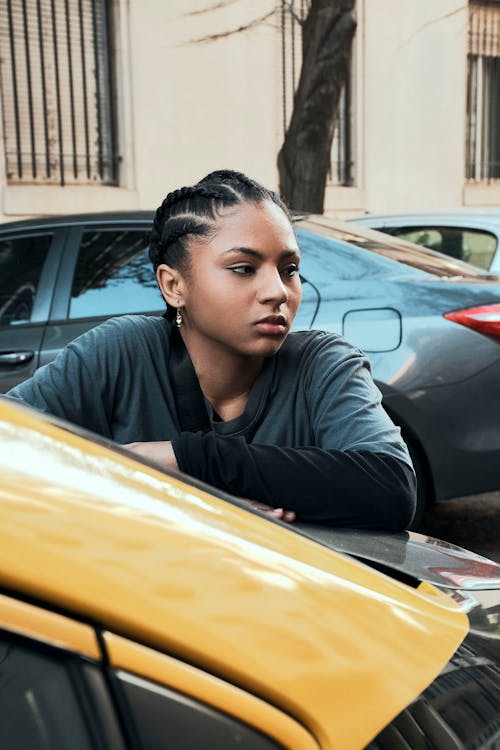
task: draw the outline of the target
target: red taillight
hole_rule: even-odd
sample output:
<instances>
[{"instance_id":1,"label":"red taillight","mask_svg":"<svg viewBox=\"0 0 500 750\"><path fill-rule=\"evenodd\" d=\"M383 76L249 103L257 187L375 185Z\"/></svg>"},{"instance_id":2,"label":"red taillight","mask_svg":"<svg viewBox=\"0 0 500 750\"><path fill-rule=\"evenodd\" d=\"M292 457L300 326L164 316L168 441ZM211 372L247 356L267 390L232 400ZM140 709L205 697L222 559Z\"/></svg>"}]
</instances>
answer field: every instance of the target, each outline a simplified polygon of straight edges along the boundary
<instances>
[{"instance_id":1,"label":"red taillight","mask_svg":"<svg viewBox=\"0 0 500 750\"><path fill-rule=\"evenodd\" d=\"M500 339L500 304L487 305L464 309L444 314L445 318L473 329L481 333L495 337Z\"/></svg>"}]
</instances>

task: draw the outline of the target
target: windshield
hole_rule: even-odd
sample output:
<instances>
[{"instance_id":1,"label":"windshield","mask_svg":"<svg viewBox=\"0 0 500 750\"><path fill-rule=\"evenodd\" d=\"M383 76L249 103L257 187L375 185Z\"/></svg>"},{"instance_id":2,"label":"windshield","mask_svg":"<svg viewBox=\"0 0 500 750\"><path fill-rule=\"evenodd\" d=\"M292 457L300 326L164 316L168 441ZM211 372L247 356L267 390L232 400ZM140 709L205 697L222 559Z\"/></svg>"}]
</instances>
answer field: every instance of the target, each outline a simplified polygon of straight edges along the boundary
<instances>
[{"instance_id":1,"label":"windshield","mask_svg":"<svg viewBox=\"0 0 500 750\"><path fill-rule=\"evenodd\" d=\"M296 219L295 223L302 228L317 234L344 242L435 276L449 278L490 278L486 273L466 263L423 247L368 229L355 227L325 216L319 215Z\"/></svg>"}]
</instances>

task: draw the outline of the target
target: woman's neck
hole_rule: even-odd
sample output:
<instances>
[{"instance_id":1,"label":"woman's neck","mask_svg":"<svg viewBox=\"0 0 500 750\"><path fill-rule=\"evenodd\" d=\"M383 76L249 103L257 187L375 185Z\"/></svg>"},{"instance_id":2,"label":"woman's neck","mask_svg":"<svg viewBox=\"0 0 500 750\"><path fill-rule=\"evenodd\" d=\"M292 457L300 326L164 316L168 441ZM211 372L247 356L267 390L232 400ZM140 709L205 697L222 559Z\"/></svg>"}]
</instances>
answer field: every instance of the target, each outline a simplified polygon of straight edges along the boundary
<instances>
[{"instance_id":1,"label":"woman's neck","mask_svg":"<svg viewBox=\"0 0 500 750\"><path fill-rule=\"evenodd\" d=\"M181 334L193 364L203 394L217 414L225 421L239 416L244 410L251 389L262 369L264 358L244 357L216 345L212 341L202 340L181 330Z\"/></svg>"}]
</instances>

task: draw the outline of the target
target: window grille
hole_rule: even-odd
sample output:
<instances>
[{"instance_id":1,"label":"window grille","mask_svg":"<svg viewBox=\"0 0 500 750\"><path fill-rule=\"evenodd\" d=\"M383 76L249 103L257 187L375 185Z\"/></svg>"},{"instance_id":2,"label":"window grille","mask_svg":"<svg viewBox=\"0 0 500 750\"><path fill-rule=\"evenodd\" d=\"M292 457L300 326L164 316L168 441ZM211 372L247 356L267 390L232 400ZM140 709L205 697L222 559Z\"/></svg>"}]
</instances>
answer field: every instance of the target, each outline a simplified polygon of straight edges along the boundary
<instances>
[{"instance_id":1,"label":"window grille","mask_svg":"<svg viewBox=\"0 0 500 750\"><path fill-rule=\"evenodd\" d=\"M469 4L469 31L466 137L466 178L470 181L490 181L500 179L500 3L493 0L484 0L477 2L472 0Z\"/></svg>"},{"instance_id":2,"label":"window grille","mask_svg":"<svg viewBox=\"0 0 500 750\"><path fill-rule=\"evenodd\" d=\"M294 95L299 81L302 58L302 24L310 7L310 0L289 0L282 2L281 9L282 73L282 130L285 135L293 109ZM329 177L330 183L342 186L351 186L355 184L353 99L352 94L352 64L347 71L339 103L338 115L332 141L331 158Z\"/></svg>"},{"instance_id":3,"label":"window grille","mask_svg":"<svg viewBox=\"0 0 500 750\"><path fill-rule=\"evenodd\" d=\"M114 114L113 75L109 0L1 0L0 5L0 81L7 181L11 184L93 184L116 185L118 178Z\"/></svg>"}]
</instances>

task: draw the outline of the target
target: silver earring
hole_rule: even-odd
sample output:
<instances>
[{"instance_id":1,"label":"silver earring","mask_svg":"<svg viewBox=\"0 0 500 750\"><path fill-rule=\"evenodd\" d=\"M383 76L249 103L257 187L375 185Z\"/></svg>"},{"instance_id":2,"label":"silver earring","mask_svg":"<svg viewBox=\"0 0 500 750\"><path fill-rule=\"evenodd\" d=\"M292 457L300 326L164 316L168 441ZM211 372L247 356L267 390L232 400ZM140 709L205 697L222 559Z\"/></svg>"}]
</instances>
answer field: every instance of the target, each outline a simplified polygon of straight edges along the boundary
<instances>
[{"instance_id":1,"label":"silver earring","mask_svg":"<svg viewBox=\"0 0 500 750\"><path fill-rule=\"evenodd\" d=\"M181 326L183 322L183 318L181 310L181 308L177 308L175 320L176 326L180 329Z\"/></svg>"}]
</instances>

